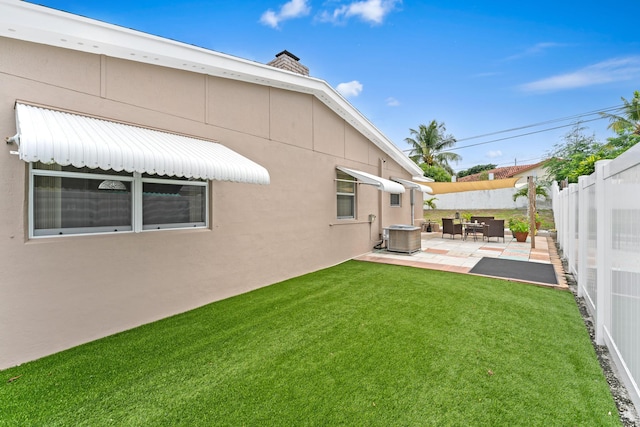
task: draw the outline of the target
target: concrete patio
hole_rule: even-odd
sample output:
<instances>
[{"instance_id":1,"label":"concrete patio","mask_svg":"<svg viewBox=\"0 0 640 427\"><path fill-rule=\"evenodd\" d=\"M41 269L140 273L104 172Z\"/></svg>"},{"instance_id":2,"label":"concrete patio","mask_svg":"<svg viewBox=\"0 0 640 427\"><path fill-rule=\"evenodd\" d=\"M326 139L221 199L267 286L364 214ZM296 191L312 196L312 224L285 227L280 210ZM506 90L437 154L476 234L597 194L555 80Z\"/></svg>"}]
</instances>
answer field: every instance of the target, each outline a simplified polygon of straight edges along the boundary
<instances>
[{"instance_id":1,"label":"concrete patio","mask_svg":"<svg viewBox=\"0 0 640 427\"><path fill-rule=\"evenodd\" d=\"M531 248L530 236L525 243L516 242L507 229L504 241L496 242L494 238L490 241L483 240L481 236L476 240L471 238L464 240L457 236L452 240L448 234L443 237L441 232L421 233L421 250L412 254L390 252L385 249L375 250L356 258L356 260L400 265L437 270L468 274L483 257L488 257L530 262L552 264L556 275L557 286L546 283L526 281L528 283L560 289L568 289L564 271L561 261L557 253L554 241L546 232L540 232L535 238L535 249ZM523 282L515 278L506 277L490 276L508 280Z\"/></svg>"}]
</instances>

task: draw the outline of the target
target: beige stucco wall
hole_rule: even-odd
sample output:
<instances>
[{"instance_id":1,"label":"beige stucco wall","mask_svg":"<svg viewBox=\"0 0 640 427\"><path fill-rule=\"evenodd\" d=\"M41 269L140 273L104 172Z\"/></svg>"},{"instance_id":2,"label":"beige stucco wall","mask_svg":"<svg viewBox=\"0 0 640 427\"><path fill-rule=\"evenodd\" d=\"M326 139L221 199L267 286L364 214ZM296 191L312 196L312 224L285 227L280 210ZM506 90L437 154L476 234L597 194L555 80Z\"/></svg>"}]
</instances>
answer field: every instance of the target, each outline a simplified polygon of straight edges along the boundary
<instances>
[{"instance_id":1,"label":"beige stucco wall","mask_svg":"<svg viewBox=\"0 0 640 427\"><path fill-rule=\"evenodd\" d=\"M14 104L17 100L218 141L269 169L271 184L267 186L211 182L211 224L209 229L164 231L59 237L29 240L27 219L28 185L27 164L8 152L18 147L6 144L0 156L0 330L0 369L225 298L341 262L368 251L377 243L382 226L410 222L409 193L403 194L403 208L390 208L389 195L364 184L358 187L357 220L336 221L335 166L347 166L378 175L411 178L407 172L313 96L172 69L0 38L0 129L5 138L16 133ZM422 215L422 195L416 194L416 219ZM371 212L379 218L371 225L366 219Z\"/></svg>"}]
</instances>

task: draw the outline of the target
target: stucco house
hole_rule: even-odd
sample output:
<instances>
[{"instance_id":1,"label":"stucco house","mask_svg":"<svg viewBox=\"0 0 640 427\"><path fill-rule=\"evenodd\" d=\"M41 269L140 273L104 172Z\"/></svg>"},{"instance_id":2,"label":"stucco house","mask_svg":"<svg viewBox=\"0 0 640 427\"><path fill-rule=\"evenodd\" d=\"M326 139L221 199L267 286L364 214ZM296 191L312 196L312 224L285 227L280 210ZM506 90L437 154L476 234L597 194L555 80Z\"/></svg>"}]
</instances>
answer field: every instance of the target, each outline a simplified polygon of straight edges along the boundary
<instances>
[{"instance_id":1,"label":"stucco house","mask_svg":"<svg viewBox=\"0 0 640 427\"><path fill-rule=\"evenodd\" d=\"M422 187L412 182L423 171L325 81L312 77L295 56L284 50L269 66L17 0L0 0L0 127L7 141L0 159L0 370L80 344L311 271L331 266L367 252L380 241L383 228L393 224L409 224L422 218Z\"/></svg>"},{"instance_id":2,"label":"stucco house","mask_svg":"<svg viewBox=\"0 0 640 427\"><path fill-rule=\"evenodd\" d=\"M485 176L489 176L496 180L514 178L518 178L522 181L525 181L527 176L532 176L539 179L544 180L548 178L548 172L544 165L545 165L545 160L537 163L500 167L463 177L457 179L457 182L472 182L487 179Z\"/></svg>"}]
</instances>

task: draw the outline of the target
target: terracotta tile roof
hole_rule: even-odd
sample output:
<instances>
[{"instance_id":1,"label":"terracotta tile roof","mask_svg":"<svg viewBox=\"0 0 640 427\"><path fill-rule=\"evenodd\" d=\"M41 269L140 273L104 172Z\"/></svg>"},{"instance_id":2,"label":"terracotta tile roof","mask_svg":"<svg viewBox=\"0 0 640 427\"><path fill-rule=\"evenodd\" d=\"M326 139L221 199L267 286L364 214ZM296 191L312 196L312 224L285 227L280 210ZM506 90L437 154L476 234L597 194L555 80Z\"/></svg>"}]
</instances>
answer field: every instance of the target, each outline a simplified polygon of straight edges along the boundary
<instances>
[{"instance_id":1,"label":"terracotta tile roof","mask_svg":"<svg viewBox=\"0 0 640 427\"><path fill-rule=\"evenodd\" d=\"M500 179L511 178L518 174L534 169L542 165L545 162L540 162L535 164L512 166L496 168L486 171L488 173L494 173L494 179ZM459 182L466 182L479 181L481 175L485 172L482 172L456 179Z\"/></svg>"}]
</instances>

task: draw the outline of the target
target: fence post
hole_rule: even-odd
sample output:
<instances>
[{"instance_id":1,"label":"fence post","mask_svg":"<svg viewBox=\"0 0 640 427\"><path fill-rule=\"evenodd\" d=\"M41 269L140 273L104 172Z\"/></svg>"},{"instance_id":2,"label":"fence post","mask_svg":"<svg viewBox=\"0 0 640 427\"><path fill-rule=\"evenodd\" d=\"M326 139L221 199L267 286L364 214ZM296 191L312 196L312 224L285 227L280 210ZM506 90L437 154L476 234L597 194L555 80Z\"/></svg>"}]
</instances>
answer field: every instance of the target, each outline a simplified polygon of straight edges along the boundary
<instances>
[{"instance_id":1,"label":"fence post","mask_svg":"<svg viewBox=\"0 0 640 427\"><path fill-rule=\"evenodd\" d=\"M578 184L572 182L569 186L568 220L567 225L569 231L567 249L567 255L569 272L577 276L577 265L578 261L577 256L577 228L579 225L579 219L576 214L578 206Z\"/></svg>"},{"instance_id":2,"label":"fence post","mask_svg":"<svg viewBox=\"0 0 640 427\"><path fill-rule=\"evenodd\" d=\"M587 270L588 240L585 236L588 236L589 231L588 226L588 191L586 187L588 180L588 176L580 176L578 180L578 223L579 227L578 234L579 237L577 241L578 248L578 269L577 274L578 296L584 296L585 291L585 287L587 283Z\"/></svg>"},{"instance_id":3,"label":"fence post","mask_svg":"<svg viewBox=\"0 0 640 427\"><path fill-rule=\"evenodd\" d=\"M535 249L535 243L536 227L535 220L536 204L535 206L536 198L536 187L533 176L527 176L528 184L528 201L529 223L529 229L531 236L531 249Z\"/></svg>"},{"instance_id":4,"label":"fence post","mask_svg":"<svg viewBox=\"0 0 640 427\"><path fill-rule=\"evenodd\" d=\"M610 261L608 258L611 254L610 238L611 228L611 210L607 203L604 168L611 160L603 160L595 162L595 173L596 199L595 203L597 207L596 212L596 255L597 259L596 264L596 302L595 329L596 343L599 345L605 345L604 334L604 329L605 321L610 315L611 307L609 306L610 298L608 298L607 291L610 287L610 281L611 277L609 271Z\"/></svg>"}]
</instances>

